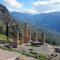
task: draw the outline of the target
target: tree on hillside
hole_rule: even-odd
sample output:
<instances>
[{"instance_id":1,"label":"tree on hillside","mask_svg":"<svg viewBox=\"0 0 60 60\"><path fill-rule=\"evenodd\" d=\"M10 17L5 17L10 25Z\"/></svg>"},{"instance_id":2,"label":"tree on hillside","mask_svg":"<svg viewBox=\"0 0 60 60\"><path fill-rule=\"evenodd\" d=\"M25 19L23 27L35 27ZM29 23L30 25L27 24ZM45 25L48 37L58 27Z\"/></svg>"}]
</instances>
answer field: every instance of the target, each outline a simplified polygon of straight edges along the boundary
<instances>
[{"instance_id":1,"label":"tree on hillside","mask_svg":"<svg viewBox=\"0 0 60 60\"><path fill-rule=\"evenodd\" d=\"M6 31L7 41L8 39L9 33L8 22L6 22Z\"/></svg>"},{"instance_id":2,"label":"tree on hillside","mask_svg":"<svg viewBox=\"0 0 60 60\"><path fill-rule=\"evenodd\" d=\"M52 42L52 45L56 45L56 41L54 39Z\"/></svg>"},{"instance_id":3,"label":"tree on hillside","mask_svg":"<svg viewBox=\"0 0 60 60\"><path fill-rule=\"evenodd\" d=\"M0 26L0 33L1 35L3 31L3 27L1 26Z\"/></svg>"}]
</instances>

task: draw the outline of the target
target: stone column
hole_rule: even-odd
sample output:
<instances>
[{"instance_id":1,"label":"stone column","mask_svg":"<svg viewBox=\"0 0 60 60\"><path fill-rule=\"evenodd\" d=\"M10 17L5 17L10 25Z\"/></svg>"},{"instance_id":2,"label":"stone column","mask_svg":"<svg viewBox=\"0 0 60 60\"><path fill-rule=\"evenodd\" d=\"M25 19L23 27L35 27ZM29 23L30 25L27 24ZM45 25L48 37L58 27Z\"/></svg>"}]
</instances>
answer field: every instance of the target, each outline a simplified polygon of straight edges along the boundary
<instances>
[{"instance_id":1,"label":"stone column","mask_svg":"<svg viewBox=\"0 0 60 60\"><path fill-rule=\"evenodd\" d=\"M19 39L21 45L22 44L24 43L24 36L23 32L20 32L20 41Z\"/></svg>"},{"instance_id":2,"label":"stone column","mask_svg":"<svg viewBox=\"0 0 60 60\"><path fill-rule=\"evenodd\" d=\"M14 39L14 45L16 48L19 44L19 31L17 29Z\"/></svg>"},{"instance_id":3,"label":"stone column","mask_svg":"<svg viewBox=\"0 0 60 60\"><path fill-rule=\"evenodd\" d=\"M42 43L45 44L45 34L46 33L42 32Z\"/></svg>"},{"instance_id":4,"label":"stone column","mask_svg":"<svg viewBox=\"0 0 60 60\"><path fill-rule=\"evenodd\" d=\"M28 25L29 24L25 23L24 34L24 42L26 43L28 40Z\"/></svg>"},{"instance_id":5,"label":"stone column","mask_svg":"<svg viewBox=\"0 0 60 60\"><path fill-rule=\"evenodd\" d=\"M37 42L37 37L38 35L36 31L34 34L34 42Z\"/></svg>"},{"instance_id":6,"label":"stone column","mask_svg":"<svg viewBox=\"0 0 60 60\"><path fill-rule=\"evenodd\" d=\"M28 42L31 42L31 30L28 30Z\"/></svg>"}]
</instances>

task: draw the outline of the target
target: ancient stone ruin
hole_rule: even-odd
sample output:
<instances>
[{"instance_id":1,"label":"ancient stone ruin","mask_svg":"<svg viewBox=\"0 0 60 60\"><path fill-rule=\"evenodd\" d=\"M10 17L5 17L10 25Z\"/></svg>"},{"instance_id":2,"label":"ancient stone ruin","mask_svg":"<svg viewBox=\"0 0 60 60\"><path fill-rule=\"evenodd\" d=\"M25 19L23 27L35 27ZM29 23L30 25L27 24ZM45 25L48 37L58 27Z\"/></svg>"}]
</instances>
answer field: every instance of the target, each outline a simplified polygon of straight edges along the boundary
<instances>
[{"instance_id":1,"label":"ancient stone ruin","mask_svg":"<svg viewBox=\"0 0 60 60\"><path fill-rule=\"evenodd\" d=\"M17 30L16 33L14 40L14 44L16 47L20 45L20 44L27 43L31 42L32 38L31 40L31 31L28 27L28 25L29 24L25 23L24 30L21 31ZM34 32L33 38L33 42L38 43L39 43L38 40L38 33L36 32ZM45 44L45 34L46 33L42 32L42 43Z\"/></svg>"}]
</instances>

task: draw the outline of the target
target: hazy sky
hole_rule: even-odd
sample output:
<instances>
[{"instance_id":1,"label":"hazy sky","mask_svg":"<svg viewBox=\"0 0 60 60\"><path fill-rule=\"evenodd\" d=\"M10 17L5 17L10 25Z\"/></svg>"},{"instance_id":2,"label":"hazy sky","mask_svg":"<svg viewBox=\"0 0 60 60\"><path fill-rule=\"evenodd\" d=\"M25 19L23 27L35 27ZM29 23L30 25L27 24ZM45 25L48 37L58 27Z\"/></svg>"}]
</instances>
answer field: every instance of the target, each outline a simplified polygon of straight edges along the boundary
<instances>
[{"instance_id":1,"label":"hazy sky","mask_svg":"<svg viewBox=\"0 0 60 60\"><path fill-rule=\"evenodd\" d=\"M15 11L25 13L35 14L40 13L47 13L51 12L60 11L60 0L0 0L0 3L4 5L8 8L9 11Z\"/></svg>"}]
</instances>

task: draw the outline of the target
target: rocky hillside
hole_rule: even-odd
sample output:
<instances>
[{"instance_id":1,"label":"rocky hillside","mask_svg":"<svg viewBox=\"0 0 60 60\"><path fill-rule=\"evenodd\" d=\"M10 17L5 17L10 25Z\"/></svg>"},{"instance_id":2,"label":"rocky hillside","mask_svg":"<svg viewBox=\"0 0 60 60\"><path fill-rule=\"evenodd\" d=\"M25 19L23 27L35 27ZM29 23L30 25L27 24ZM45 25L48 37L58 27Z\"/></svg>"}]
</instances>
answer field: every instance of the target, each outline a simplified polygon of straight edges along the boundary
<instances>
[{"instance_id":1,"label":"rocky hillside","mask_svg":"<svg viewBox=\"0 0 60 60\"><path fill-rule=\"evenodd\" d=\"M13 29L18 26L17 24L10 14L8 10L6 7L0 4L0 34L6 34L6 24L8 22L8 25L9 27L8 28L9 28L9 34L11 34L14 30ZM12 25L15 24L15 26ZM11 35L10 36L11 36Z\"/></svg>"},{"instance_id":2,"label":"rocky hillside","mask_svg":"<svg viewBox=\"0 0 60 60\"><path fill-rule=\"evenodd\" d=\"M0 25L4 25L7 21L11 21L10 22L14 20L12 18L9 13L9 12L6 7L0 4Z\"/></svg>"}]
</instances>

